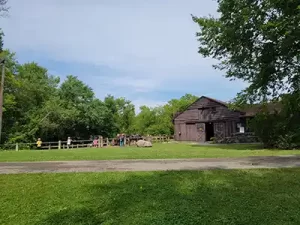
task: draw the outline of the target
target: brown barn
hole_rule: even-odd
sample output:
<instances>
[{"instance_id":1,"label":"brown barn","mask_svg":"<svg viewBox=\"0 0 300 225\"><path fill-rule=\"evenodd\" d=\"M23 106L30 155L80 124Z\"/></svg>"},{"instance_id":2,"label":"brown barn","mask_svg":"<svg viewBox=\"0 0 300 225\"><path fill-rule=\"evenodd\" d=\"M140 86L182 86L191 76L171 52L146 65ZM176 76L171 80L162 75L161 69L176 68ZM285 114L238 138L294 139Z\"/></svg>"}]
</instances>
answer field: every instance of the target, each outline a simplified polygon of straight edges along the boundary
<instances>
[{"instance_id":1,"label":"brown barn","mask_svg":"<svg viewBox=\"0 0 300 225\"><path fill-rule=\"evenodd\" d=\"M233 133L246 131L246 118L251 118L256 114L257 110L251 109L247 111L234 111L229 109L227 104L221 101L204 96L202 96L192 104L183 112L179 113L175 116L173 120L175 128L175 140L180 141L194 141L201 142L210 141L212 137L219 138L230 137Z\"/></svg>"}]
</instances>

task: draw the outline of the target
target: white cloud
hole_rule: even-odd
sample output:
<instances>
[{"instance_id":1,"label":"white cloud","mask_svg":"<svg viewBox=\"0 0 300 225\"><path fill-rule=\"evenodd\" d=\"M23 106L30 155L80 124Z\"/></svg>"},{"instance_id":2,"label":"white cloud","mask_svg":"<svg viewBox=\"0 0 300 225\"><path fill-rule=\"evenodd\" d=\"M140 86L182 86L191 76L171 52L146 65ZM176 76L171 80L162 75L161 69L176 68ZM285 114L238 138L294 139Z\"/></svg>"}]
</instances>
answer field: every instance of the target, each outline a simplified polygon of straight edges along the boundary
<instances>
[{"instance_id":1,"label":"white cloud","mask_svg":"<svg viewBox=\"0 0 300 225\"><path fill-rule=\"evenodd\" d=\"M107 65L124 69L149 69L153 71L173 69L193 65L202 66L203 62L197 52L197 43L195 39L195 34L197 27L192 21L190 15L193 11L199 15L201 11L207 13L214 11L214 2L209 3L204 8L199 1L192 0L185 2L177 0L164 2L156 0L150 2L129 0L125 4L120 1L110 0L116 4L100 1L89 0L85 1L63 0L58 1L48 0L29 0L25 1L11 0L11 17L1 22L6 34L7 34L6 45L11 46L18 50L36 50L41 51L57 60L75 61L100 65Z\"/></svg>"},{"instance_id":2,"label":"white cloud","mask_svg":"<svg viewBox=\"0 0 300 225\"><path fill-rule=\"evenodd\" d=\"M168 102L164 101L156 101L149 99L143 99L139 98L137 99L132 102L135 106L135 110L137 114L138 113L140 112L140 107L145 105L146 106L150 107L151 108L165 105Z\"/></svg>"},{"instance_id":3,"label":"white cloud","mask_svg":"<svg viewBox=\"0 0 300 225\"><path fill-rule=\"evenodd\" d=\"M141 92L154 92L160 90L182 90L186 88L186 92L194 92L197 83L202 84L211 79L216 79L221 76L211 68L212 60L204 59L197 53L198 45L195 35L198 28L192 21L190 14L199 16L211 14L215 14L217 2L209 1L189 0L184 1L180 0L125 0L28 0L24 1L16 0L9 0L11 8L10 17L6 19L1 19L0 24L6 34L5 46L17 52L36 52L45 56L49 59L69 63L81 63L99 67L104 66L126 72L126 75L111 76L101 77L101 84L109 82L110 86L101 85L101 93L106 93L127 87L131 97ZM192 82L189 88L188 79ZM91 81L90 85L94 85L95 81ZM59 72L59 68L52 69ZM84 77L84 73L78 76ZM151 101L147 104L155 104ZM137 103L143 100L136 100Z\"/></svg>"}]
</instances>

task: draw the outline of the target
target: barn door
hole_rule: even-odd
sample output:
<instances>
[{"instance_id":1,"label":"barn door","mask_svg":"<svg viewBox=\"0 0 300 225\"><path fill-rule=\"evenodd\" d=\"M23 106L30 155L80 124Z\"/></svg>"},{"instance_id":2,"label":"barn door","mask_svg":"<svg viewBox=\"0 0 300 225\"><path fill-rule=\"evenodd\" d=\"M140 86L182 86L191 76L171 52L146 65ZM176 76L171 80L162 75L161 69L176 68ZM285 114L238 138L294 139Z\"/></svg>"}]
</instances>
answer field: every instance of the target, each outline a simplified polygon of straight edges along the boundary
<instances>
[{"instance_id":1,"label":"barn door","mask_svg":"<svg viewBox=\"0 0 300 225\"><path fill-rule=\"evenodd\" d=\"M196 124L186 124L186 129L187 141L197 141L197 133Z\"/></svg>"},{"instance_id":2,"label":"barn door","mask_svg":"<svg viewBox=\"0 0 300 225\"><path fill-rule=\"evenodd\" d=\"M205 123L198 123L197 126L197 133L198 137L197 138L197 142L205 142L206 138L205 127Z\"/></svg>"},{"instance_id":3,"label":"barn door","mask_svg":"<svg viewBox=\"0 0 300 225\"><path fill-rule=\"evenodd\" d=\"M219 139L224 139L225 137L225 123L223 122L216 122L218 123L214 123L214 134L215 138L221 140Z\"/></svg>"},{"instance_id":4,"label":"barn door","mask_svg":"<svg viewBox=\"0 0 300 225\"><path fill-rule=\"evenodd\" d=\"M179 141L186 141L186 126L183 122L181 125L180 123L180 130L179 128L180 133L179 137Z\"/></svg>"}]
</instances>

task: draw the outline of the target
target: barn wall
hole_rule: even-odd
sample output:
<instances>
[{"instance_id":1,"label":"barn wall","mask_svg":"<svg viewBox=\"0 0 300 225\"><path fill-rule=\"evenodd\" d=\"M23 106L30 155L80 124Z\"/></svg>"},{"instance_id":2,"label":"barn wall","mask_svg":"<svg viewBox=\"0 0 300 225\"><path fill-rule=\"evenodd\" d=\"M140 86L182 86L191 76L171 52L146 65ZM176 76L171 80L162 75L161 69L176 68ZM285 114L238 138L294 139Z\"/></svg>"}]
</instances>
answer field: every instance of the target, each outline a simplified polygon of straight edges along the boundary
<instances>
[{"instance_id":1,"label":"barn wall","mask_svg":"<svg viewBox=\"0 0 300 225\"><path fill-rule=\"evenodd\" d=\"M197 123L197 132L198 136L196 141L200 142L204 142L206 141L206 137L205 128L206 130L205 126L205 123Z\"/></svg>"},{"instance_id":2,"label":"barn wall","mask_svg":"<svg viewBox=\"0 0 300 225\"><path fill-rule=\"evenodd\" d=\"M186 124L186 140L189 141L197 141L198 138L197 127L195 123L190 123L192 124Z\"/></svg>"},{"instance_id":3,"label":"barn wall","mask_svg":"<svg viewBox=\"0 0 300 225\"><path fill-rule=\"evenodd\" d=\"M174 134L176 142L177 141L190 141L205 142L205 137L206 139L205 132L205 123L191 123L185 124L187 123L175 121L175 134ZM179 136L179 131L182 134L180 135Z\"/></svg>"},{"instance_id":4,"label":"barn wall","mask_svg":"<svg viewBox=\"0 0 300 225\"><path fill-rule=\"evenodd\" d=\"M175 132L174 137L175 135L175 140L178 141L187 141L188 137L187 136L186 124L181 122L175 121L174 126L175 124L174 130ZM181 135L178 134L181 133Z\"/></svg>"},{"instance_id":5,"label":"barn wall","mask_svg":"<svg viewBox=\"0 0 300 225\"><path fill-rule=\"evenodd\" d=\"M225 137L226 129L226 123L224 122L216 122L218 123L214 123L214 137L218 139L223 139Z\"/></svg>"}]
</instances>

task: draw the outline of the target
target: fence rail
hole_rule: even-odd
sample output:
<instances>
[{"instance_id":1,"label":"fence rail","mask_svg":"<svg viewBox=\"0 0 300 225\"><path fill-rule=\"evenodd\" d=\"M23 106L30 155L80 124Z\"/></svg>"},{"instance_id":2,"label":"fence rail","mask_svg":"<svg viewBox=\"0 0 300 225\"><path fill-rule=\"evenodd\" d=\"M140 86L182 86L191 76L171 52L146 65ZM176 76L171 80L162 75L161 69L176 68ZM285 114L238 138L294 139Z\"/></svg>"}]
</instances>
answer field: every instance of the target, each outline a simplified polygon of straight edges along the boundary
<instances>
[{"instance_id":1,"label":"fence rail","mask_svg":"<svg viewBox=\"0 0 300 225\"><path fill-rule=\"evenodd\" d=\"M67 141L47 142L42 142L42 145L40 149L46 150L57 149L67 149L84 148L88 148L95 147L100 148L110 146L115 146L117 141L117 138L104 138L100 136L98 140L97 146L93 146L93 140L72 140L71 144L67 146ZM13 143L9 144L4 144L0 145L0 151L3 150L13 150L17 151L22 150L26 150L39 149L36 147L36 143ZM145 136L141 137L141 139L149 141L153 143L160 143L169 142L174 140L173 136L160 135L162 136ZM129 138L126 138L124 143L126 146L130 146L135 145L136 141Z\"/></svg>"}]
</instances>

